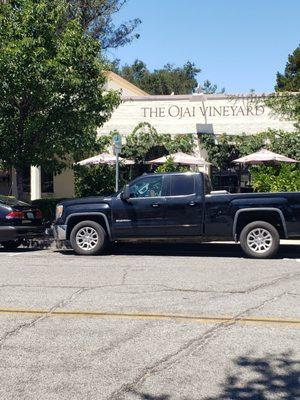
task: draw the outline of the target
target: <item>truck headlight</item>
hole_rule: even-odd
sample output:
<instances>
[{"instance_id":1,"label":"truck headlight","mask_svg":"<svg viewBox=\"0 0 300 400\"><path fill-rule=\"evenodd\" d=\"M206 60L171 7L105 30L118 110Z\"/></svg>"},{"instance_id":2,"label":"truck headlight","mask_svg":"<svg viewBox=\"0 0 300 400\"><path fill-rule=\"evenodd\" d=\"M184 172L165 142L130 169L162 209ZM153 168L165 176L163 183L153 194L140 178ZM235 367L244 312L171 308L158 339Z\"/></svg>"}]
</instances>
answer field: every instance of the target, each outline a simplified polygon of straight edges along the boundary
<instances>
[{"instance_id":1,"label":"truck headlight","mask_svg":"<svg viewBox=\"0 0 300 400\"><path fill-rule=\"evenodd\" d=\"M55 217L57 221L62 215L63 211L63 205L57 205L56 208L56 215Z\"/></svg>"}]
</instances>

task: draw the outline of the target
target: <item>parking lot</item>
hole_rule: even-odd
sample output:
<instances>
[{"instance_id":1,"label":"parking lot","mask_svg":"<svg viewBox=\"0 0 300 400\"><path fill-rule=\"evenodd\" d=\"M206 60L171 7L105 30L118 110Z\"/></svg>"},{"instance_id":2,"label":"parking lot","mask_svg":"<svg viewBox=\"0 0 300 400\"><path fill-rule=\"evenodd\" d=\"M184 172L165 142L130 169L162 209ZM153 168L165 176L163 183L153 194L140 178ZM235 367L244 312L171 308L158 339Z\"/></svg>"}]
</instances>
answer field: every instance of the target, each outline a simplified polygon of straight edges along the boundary
<instances>
[{"instance_id":1,"label":"parking lot","mask_svg":"<svg viewBox=\"0 0 300 400\"><path fill-rule=\"evenodd\" d=\"M69 250L41 250L19 249L13 253L0 249L0 377L0 399L98 399L177 400L225 399L299 399L300 360L300 246L289 244L282 245L277 259L267 260L245 259L238 246L231 244L199 244L187 245L175 244L117 245L107 255L94 257L76 256Z\"/></svg>"}]
</instances>

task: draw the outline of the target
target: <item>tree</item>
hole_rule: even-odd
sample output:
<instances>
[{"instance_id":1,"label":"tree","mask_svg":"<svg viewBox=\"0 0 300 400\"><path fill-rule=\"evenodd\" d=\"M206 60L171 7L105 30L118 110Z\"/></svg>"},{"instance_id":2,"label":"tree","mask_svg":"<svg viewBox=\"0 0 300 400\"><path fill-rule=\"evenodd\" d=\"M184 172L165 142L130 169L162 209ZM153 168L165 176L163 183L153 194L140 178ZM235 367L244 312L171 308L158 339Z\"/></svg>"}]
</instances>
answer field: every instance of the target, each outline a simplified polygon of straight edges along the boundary
<instances>
[{"instance_id":1,"label":"tree","mask_svg":"<svg viewBox=\"0 0 300 400\"><path fill-rule=\"evenodd\" d=\"M112 20L113 16L123 7L128 0L67 0L70 6L70 18L79 17L79 21L84 31L91 33L92 37L100 41L102 49L115 48L128 44L135 38L139 38L139 34L134 32L137 27L141 22L138 18L125 22L117 27L114 24Z\"/></svg>"},{"instance_id":2,"label":"tree","mask_svg":"<svg viewBox=\"0 0 300 400\"><path fill-rule=\"evenodd\" d=\"M277 72L277 82L275 89L277 93L267 97L266 100L266 105L270 107L276 113L288 119L295 120L296 126L300 127L300 44L292 54L288 56L288 61L283 74Z\"/></svg>"},{"instance_id":3,"label":"tree","mask_svg":"<svg viewBox=\"0 0 300 400\"><path fill-rule=\"evenodd\" d=\"M144 90L150 94L157 95L184 94L190 94L199 91L208 94L213 94L217 92L218 86L207 80L204 81L203 85L199 85L196 78L201 69L197 68L194 63L188 61L181 67L176 67L168 62L162 69L156 69L152 72L148 69L146 64L143 61L136 59L132 65L126 65L120 68L120 60L111 61L110 68L127 80ZM226 88L222 88L219 93L224 93Z\"/></svg>"},{"instance_id":4,"label":"tree","mask_svg":"<svg viewBox=\"0 0 300 400\"><path fill-rule=\"evenodd\" d=\"M120 68L115 62L113 66L116 72L123 77L147 92L151 94L158 95L183 94L191 94L198 85L196 77L201 70L195 66L195 64L189 61L185 63L182 67L176 67L171 64L166 64L162 69L156 69L151 73L144 62L140 60L136 60L132 65L126 65Z\"/></svg>"},{"instance_id":5,"label":"tree","mask_svg":"<svg viewBox=\"0 0 300 400\"><path fill-rule=\"evenodd\" d=\"M288 56L288 61L285 68L284 75L277 71L277 83L274 89L278 92L285 92L287 91L292 92L296 92L300 91L300 44L294 51L293 53Z\"/></svg>"},{"instance_id":6,"label":"tree","mask_svg":"<svg viewBox=\"0 0 300 400\"><path fill-rule=\"evenodd\" d=\"M210 81L209 80L205 80L202 86L202 91L206 94L213 94L217 92L218 86ZM225 93L225 88L222 88L220 91L220 93Z\"/></svg>"},{"instance_id":7,"label":"tree","mask_svg":"<svg viewBox=\"0 0 300 400\"><path fill-rule=\"evenodd\" d=\"M104 92L105 77L100 73L104 63L100 59L98 42L84 32L77 19L67 19L68 4L63 0L18 0L0 4L0 72L1 76L0 91L0 155L5 166L16 168L18 179L18 193L23 194L22 170L29 165L42 166L54 172L59 172L70 163L70 159L78 159L81 154L94 146L96 138L96 128L109 119L114 108L120 101L116 92Z\"/></svg>"}]
</instances>

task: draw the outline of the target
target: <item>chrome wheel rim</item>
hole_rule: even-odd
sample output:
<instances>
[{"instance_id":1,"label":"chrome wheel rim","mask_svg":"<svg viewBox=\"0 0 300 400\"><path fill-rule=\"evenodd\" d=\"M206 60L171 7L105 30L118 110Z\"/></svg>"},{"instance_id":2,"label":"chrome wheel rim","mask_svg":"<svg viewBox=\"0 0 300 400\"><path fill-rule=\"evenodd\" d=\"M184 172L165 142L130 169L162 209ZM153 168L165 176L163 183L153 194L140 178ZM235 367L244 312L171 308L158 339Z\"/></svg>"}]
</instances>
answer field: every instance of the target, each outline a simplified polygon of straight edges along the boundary
<instances>
[{"instance_id":1,"label":"chrome wheel rim","mask_svg":"<svg viewBox=\"0 0 300 400\"><path fill-rule=\"evenodd\" d=\"M264 253L268 251L271 247L273 243L273 239L272 236L269 231L263 228L255 228L248 233L247 238L247 244L250 249L256 253Z\"/></svg>"},{"instance_id":2,"label":"chrome wheel rim","mask_svg":"<svg viewBox=\"0 0 300 400\"><path fill-rule=\"evenodd\" d=\"M94 228L90 227L84 227L80 229L79 229L76 235L76 243L80 249L86 251L94 249L97 245L99 240L99 237L97 232Z\"/></svg>"}]
</instances>

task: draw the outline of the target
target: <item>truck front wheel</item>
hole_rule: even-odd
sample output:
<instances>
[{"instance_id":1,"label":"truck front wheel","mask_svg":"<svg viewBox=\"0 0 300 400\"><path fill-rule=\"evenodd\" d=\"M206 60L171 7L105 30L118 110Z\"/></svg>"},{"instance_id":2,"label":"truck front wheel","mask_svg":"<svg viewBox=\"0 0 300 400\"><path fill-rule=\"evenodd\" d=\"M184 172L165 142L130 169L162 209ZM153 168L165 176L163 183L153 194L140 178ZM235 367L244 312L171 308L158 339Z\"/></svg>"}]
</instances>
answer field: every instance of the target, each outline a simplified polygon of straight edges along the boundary
<instances>
[{"instance_id":1,"label":"truck front wheel","mask_svg":"<svg viewBox=\"0 0 300 400\"><path fill-rule=\"evenodd\" d=\"M244 227L240 235L240 244L245 254L250 257L262 259L263 258L270 258L274 256L277 252L279 248L280 243L280 239L279 234L276 228L272 225L266 222L262 221L257 221L250 223Z\"/></svg>"},{"instance_id":2,"label":"truck front wheel","mask_svg":"<svg viewBox=\"0 0 300 400\"><path fill-rule=\"evenodd\" d=\"M107 243L107 236L106 232L102 226L96 222L87 220L77 223L73 228L70 235L70 239L71 245L73 249L77 254L84 255L96 255L101 253L105 250Z\"/></svg>"}]
</instances>

